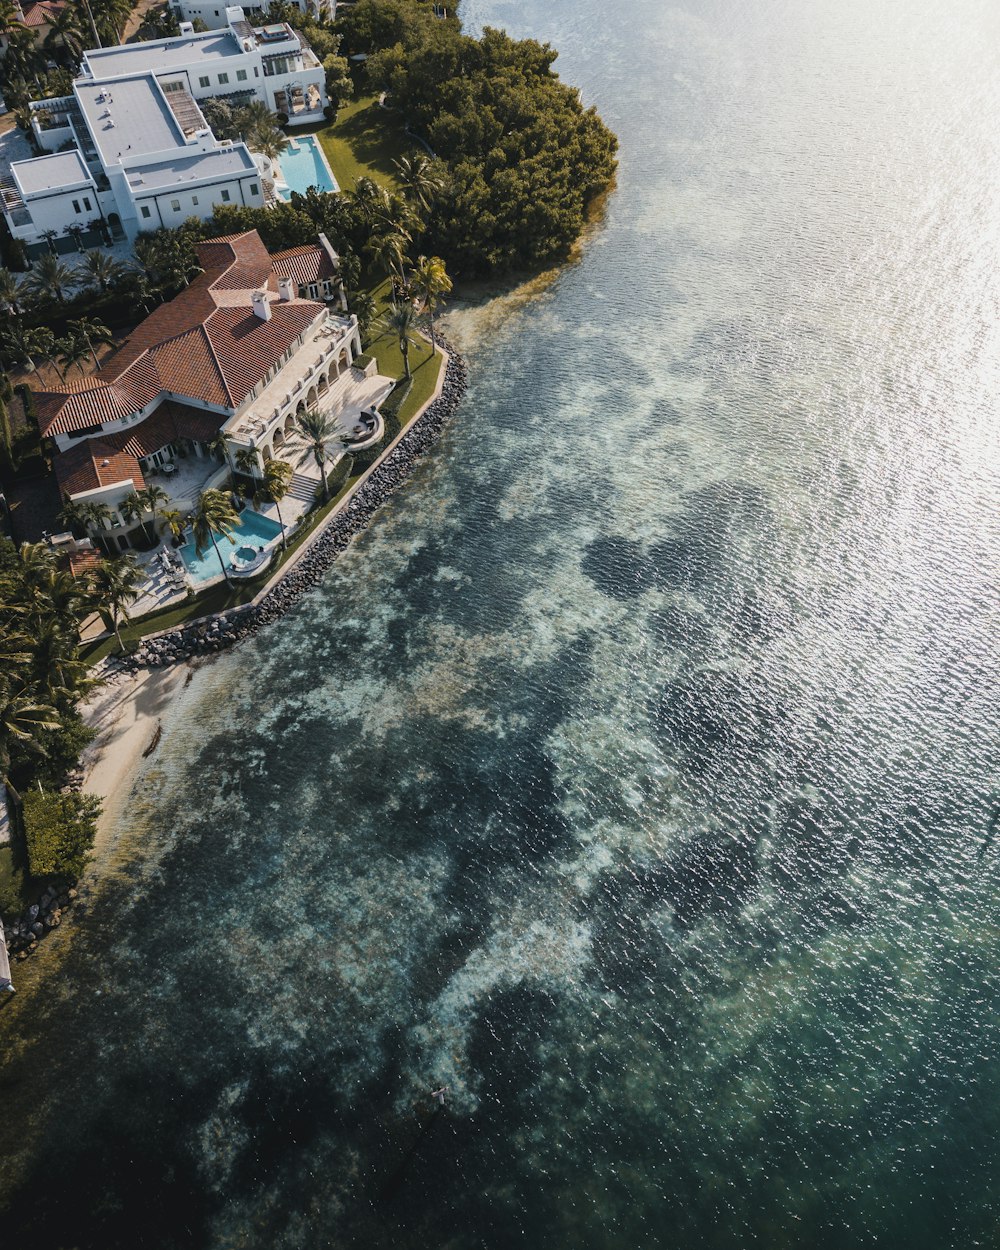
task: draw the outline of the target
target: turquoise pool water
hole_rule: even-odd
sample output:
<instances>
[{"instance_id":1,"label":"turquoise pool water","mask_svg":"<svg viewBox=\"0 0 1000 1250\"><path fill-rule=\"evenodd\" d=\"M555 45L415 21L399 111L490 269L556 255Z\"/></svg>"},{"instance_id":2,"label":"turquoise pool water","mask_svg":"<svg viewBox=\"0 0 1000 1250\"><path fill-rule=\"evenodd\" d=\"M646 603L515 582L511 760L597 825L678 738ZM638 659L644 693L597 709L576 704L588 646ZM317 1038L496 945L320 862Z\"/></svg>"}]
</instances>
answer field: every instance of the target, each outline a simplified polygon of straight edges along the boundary
<instances>
[{"instance_id":1,"label":"turquoise pool water","mask_svg":"<svg viewBox=\"0 0 1000 1250\"><path fill-rule=\"evenodd\" d=\"M340 190L327 164L318 141L311 134L290 141L290 146L280 157L280 167L288 186L288 190L278 189L282 199L290 200L292 190L304 194L312 185L325 194Z\"/></svg>"},{"instance_id":2,"label":"turquoise pool water","mask_svg":"<svg viewBox=\"0 0 1000 1250\"><path fill-rule=\"evenodd\" d=\"M228 568L233 551L245 545L255 547L266 546L281 534L281 528L278 523L254 511L248 510L241 514L241 523L233 532L233 542L221 536L217 539L218 549ZM218 577L222 572L215 548L211 545L199 557L193 541L189 541L179 551L192 580L203 582Z\"/></svg>"}]
</instances>

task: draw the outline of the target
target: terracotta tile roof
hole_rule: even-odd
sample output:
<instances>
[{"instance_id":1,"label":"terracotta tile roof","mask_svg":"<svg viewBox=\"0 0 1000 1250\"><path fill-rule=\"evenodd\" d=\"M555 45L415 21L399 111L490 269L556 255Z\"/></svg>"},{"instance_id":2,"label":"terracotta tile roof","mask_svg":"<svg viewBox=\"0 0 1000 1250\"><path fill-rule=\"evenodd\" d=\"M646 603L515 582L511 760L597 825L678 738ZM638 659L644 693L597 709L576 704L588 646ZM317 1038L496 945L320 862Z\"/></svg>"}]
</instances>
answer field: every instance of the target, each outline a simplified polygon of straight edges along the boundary
<instances>
[{"instance_id":1,"label":"terracotta tile roof","mask_svg":"<svg viewBox=\"0 0 1000 1250\"><path fill-rule=\"evenodd\" d=\"M51 24L66 6L67 0L38 0L33 4L23 8L24 20L24 25L30 28L38 28Z\"/></svg>"},{"instance_id":2,"label":"terracotta tile roof","mask_svg":"<svg viewBox=\"0 0 1000 1250\"><path fill-rule=\"evenodd\" d=\"M324 248L307 245L272 254L271 260L274 274L281 277L291 277L298 285L306 285L335 277L336 270L330 256Z\"/></svg>"},{"instance_id":3,"label":"terracotta tile roof","mask_svg":"<svg viewBox=\"0 0 1000 1250\"><path fill-rule=\"evenodd\" d=\"M205 273L202 277L208 276L218 268L216 257L222 247L229 248L231 255L229 262L209 283L211 288L220 290L257 289L266 285L271 273L271 257L256 231L250 231L243 235L226 237L223 241L211 240L197 248L200 262Z\"/></svg>"},{"instance_id":4,"label":"terracotta tile roof","mask_svg":"<svg viewBox=\"0 0 1000 1250\"><path fill-rule=\"evenodd\" d=\"M235 410L324 308L319 302L306 300L271 302L271 318L265 321L253 314L251 296L255 289L277 290L272 260L255 230L208 241L197 246L203 271L182 293L147 317L103 366L101 373L35 396L40 427L44 436L77 431L138 412L165 391ZM322 265L320 248L298 248L282 254L280 263L310 267L305 253L316 253L317 273Z\"/></svg>"},{"instance_id":5,"label":"terracotta tile roof","mask_svg":"<svg viewBox=\"0 0 1000 1250\"><path fill-rule=\"evenodd\" d=\"M152 454L178 439L185 438L207 443L213 440L226 419L224 415L216 414L173 401L167 401L159 406L152 414L130 430L103 436L99 440L103 445L139 458Z\"/></svg>"},{"instance_id":6,"label":"terracotta tile roof","mask_svg":"<svg viewBox=\"0 0 1000 1250\"><path fill-rule=\"evenodd\" d=\"M66 558L66 565L70 573L74 578L78 578L95 569L102 563L102 556L97 550L70 552Z\"/></svg>"},{"instance_id":7,"label":"terracotta tile roof","mask_svg":"<svg viewBox=\"0 0 1000 1250\"><path fill-rule=\"evenodd\" d=\"M87 491L129 480L136 490L144 489L145 482L136 456L117 449L103 439L86 439L76 446L53 457L53 467L62 496L74 496Z\"/></svg>"}]
</instances>

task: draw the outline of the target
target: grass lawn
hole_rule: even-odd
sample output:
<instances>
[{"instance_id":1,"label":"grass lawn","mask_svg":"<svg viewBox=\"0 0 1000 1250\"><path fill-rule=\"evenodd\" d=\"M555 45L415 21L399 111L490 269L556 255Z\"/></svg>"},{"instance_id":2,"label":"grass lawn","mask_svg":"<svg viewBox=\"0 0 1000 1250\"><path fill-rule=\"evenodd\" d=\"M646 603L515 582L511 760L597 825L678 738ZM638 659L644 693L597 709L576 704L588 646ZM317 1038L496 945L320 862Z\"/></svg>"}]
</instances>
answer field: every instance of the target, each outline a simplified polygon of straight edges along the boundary
<instances>
[{"instance_id":1,"label":"grass lawn","mask_svg":"<svg viewBox=\"0 0 1000 1250\"><path fill-rule=\"evenodd\" d=\"M405 133L402 122L395 112L380 107L376 95L366 95L354 99L339 109L336 121L312 128L322 146L340 189L353 190L361 177L369 177L392 190L399 186L392 161L416 151L416 145ZM303 128L302 134L311 129Z\"/></svg>"}]
</instances>

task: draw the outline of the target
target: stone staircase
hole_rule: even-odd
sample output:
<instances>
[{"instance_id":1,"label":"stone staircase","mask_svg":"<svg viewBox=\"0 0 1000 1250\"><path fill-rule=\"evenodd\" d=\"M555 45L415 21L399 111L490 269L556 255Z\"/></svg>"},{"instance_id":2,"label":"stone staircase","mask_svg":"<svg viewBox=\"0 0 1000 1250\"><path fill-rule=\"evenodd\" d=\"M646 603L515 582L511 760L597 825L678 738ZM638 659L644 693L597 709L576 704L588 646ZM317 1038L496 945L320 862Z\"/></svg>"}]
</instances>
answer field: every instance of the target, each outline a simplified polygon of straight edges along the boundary
<instances>
[{"instance_id":1,"label":"stone staircase","mask_svg":"<svg viewBox=\"0 0 1000 1250\"><path fill-rule=\"evenodd\" d=\"M286 495L292 498L310 504L314 501L319 484L317 480L298 472L293 472Z\"/></svg>"}]
</instances>

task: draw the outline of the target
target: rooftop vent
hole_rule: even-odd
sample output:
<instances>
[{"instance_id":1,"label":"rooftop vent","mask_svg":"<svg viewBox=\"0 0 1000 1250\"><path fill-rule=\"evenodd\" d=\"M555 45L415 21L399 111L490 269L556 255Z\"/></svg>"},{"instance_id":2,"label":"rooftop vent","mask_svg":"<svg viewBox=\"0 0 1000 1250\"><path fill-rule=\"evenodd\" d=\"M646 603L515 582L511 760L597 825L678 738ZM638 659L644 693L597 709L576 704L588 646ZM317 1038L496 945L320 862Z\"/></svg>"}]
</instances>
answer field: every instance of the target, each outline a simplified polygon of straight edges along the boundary
<instances>
[{"instance_id":1,"label":"rooftop vent","mask_svg":"<svg viewBox=\"0 0 1000 1250\"><path fill-rule=\"evenodd\" d=\"M193 35L194 31L193 23L189 21L182 21L179 25L179 31L180 35L185 36Z\"/></svg>"}]
</instances>

